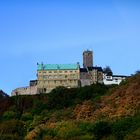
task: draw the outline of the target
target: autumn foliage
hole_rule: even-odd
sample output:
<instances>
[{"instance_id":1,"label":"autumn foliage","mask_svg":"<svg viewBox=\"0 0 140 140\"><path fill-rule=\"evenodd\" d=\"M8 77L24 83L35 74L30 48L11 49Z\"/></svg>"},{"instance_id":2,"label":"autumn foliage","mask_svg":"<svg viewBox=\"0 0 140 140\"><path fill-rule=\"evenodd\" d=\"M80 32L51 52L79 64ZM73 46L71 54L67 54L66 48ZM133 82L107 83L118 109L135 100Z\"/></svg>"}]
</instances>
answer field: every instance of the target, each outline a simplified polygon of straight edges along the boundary
<instances>
[{"instance_id":1,"label":"autumn foliage","mask_svg":"<svg viewBox=\"0 0 140 140\"><path fill-rule=\"evenodd\" d=\"M31 96L21 96L7 97L0 96L0 138L3 140L68 140L121 140L131 140L140 139L139 131L140 129L140 75L139 73L129 78L118 86L108 86L97 84L85 87L73 89L68 89L63 87L59 87L55 89L49 94L42 94Z\"/></svg>"}]
</instances>

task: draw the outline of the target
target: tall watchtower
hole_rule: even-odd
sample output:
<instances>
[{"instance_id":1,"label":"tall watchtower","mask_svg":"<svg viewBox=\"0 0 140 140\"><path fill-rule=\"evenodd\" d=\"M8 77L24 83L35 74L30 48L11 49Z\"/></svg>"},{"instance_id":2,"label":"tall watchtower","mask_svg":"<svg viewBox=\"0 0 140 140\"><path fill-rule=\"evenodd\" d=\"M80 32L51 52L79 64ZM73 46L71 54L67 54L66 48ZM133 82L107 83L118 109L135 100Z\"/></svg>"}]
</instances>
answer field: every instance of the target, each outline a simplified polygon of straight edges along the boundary
<instances>
[{"instance_id":1,"label":"tall watchtower","mask_svg":"<svg viewBox=\"0 0 140 140\"><path fill-rule=\"evenodd\" d=\"M93 51L87 50L83 52L83 67L85 68L89 67L93 67Z\"/></svg>"}]
</instances>

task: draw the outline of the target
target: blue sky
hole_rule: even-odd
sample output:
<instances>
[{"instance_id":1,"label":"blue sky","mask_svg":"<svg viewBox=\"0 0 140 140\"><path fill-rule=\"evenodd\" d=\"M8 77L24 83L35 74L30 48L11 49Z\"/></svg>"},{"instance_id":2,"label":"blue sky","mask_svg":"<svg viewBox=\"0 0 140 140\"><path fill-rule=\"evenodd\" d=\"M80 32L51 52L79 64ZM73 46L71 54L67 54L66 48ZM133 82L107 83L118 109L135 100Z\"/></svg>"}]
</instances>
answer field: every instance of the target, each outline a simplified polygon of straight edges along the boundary
<instances>
[{"instance_id":1,"label":"blue sky","mask_svg":"<svg viewBox=\"0 0 140 140\"><path fill-rule=\"evenodd\" d=\"M130 75L140 68L140 54L139 56L140 48L140 2L137 0L0 0L0 53L1 51L0 60L0 88L10 94L11 91L16 88L28 85L29 79L36 79L36 66L37 62L52 63L74 63L79 62L82 66L82 52L87 49L92 49L94 52L94 65L96 65L104 67L108 65L112 68L114 74L121 74Z\"/></svg>"}]
</instances>

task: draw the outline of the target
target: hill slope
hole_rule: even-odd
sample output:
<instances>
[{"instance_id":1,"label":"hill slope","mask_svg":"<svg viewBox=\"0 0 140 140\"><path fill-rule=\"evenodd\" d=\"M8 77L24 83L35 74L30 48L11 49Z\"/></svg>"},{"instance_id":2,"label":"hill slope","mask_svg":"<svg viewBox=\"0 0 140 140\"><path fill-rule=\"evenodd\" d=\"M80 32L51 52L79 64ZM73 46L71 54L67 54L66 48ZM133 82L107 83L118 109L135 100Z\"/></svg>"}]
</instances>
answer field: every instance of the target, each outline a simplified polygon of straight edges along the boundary
<instances>
[{"instance_id":1,"label":"hill slope","mask_svg":"<svg viewBox=\"0 0 140 140\"><path fill-rule=\"evenodd\" d=\"M0 105L0 138L4 140L12 139L17 140L57 140L101 140L131 140L140 139L140 74L137 74L127 80L119 86L107 86L98 84L87 87L74 89L67 89L63 87L59 87L55 89L49 94L43 94L31 96L18 96L5 98L1 100Z\"/></svg>"},{"instance_id":2,"label":"hill slope","mask_svg":"<svg viewBox=\"0 0 140 140\"><path fill-rule=\"evenodd\" d=\"M82 103L81 107L79 104L76 108L75 111L76 115L75 113L77 119L81 119L85 117L84 116L89 116L89 119L93 119L95 120L98 118L103 117L112 118L124 116L134 115L139 108L140 110L140 74L138 74L130 78L125 82L117 88L109 95L102 96L99 101L94 104L91 105L91 102L86 102ZM87 115L86 114L87 111Z\"/></svg>"},{"instance_id":3,"label":"hill slope","mask_svg":"<svg viewBox=\"0 0 140 140\"><path fill-rule=\"evenodd\" d=\"M0 90L0 99L4 98L9 97L3 90Z\"/></svg>"}]
</instances>

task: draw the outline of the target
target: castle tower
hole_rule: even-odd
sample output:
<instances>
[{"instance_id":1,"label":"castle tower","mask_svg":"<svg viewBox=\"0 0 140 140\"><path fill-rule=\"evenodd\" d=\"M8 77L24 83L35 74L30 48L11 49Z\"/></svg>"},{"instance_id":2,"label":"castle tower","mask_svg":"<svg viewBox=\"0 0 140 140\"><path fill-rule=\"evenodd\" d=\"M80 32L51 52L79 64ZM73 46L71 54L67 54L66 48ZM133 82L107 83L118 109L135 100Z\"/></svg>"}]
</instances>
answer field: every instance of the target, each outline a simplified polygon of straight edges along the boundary
<instances>
[{"instance_id":1,"label":"castle tower","mask_svg":"<svg viewBox=\"0 0 140 140\"><path fill-rule=\"evenodd\" d=\"M93 67L93 51L87 50L83 52L83 67L85 68L89 67Z\"/></svg>"}]
</instances>

